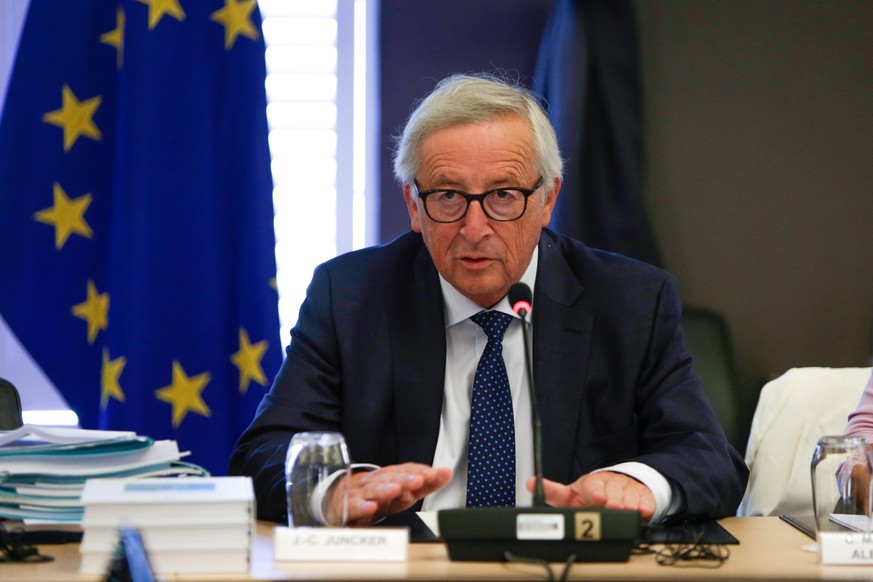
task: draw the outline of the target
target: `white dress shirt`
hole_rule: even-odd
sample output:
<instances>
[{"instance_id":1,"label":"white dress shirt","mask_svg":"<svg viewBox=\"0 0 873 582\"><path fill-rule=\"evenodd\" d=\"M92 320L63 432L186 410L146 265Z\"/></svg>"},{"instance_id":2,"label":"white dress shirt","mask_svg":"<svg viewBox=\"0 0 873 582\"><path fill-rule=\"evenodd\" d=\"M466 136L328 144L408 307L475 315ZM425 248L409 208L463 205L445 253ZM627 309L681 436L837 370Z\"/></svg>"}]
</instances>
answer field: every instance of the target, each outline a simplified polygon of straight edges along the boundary
<instances>
[{"instance_id":1,"label":"white dress shirt","mask_svg":"<svg viewBox=\"0 0 873 582\"><path fill-rule=\"evenodd\" d=\"M447 350L444 395L439 434L432 466L452 468L454 476L447 486L423 499L423 512L465 506L467 475L466 463L473 381L477 365L487 343L487 335L470 317L483 310L481 306L467 298L440 276L445 312ZM516 452L516 505L529 507L533 496L527 491L526 482L534 473L534 459L530 393L524 367L524 353L521 321L511 308L505 296L493 309L510 315L514 318L503 337L503 355L510 384L515 420ZM626 474L640 481L652 490L656 501L656 510L651 522L656 521L666 514L674 498L669 483L658 471L642 463L626 462L607 469ZM521 280L534 290L538 263L538 251L534 250L532 259ZM531 323L535 323L536 309L535 304L527 318ZM528 337L532 339L532 328L528 328Z\"/></svg>"}]
</instances>

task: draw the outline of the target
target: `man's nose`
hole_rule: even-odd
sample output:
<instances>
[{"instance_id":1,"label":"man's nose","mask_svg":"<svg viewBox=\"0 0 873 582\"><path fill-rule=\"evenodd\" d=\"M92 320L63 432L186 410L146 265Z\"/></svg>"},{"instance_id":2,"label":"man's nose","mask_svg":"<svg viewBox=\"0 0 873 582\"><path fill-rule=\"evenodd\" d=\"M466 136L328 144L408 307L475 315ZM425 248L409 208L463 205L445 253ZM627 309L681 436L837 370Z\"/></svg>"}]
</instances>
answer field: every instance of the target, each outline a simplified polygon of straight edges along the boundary
<instances>
[{"instance_id":1,"label":"man's nose","mask_svg":"<svg viewBox=\"0 0 873 582\"><path fill-rule=\"evenodd\" d=\"M461 231L462 235L469 240L479 240L490 234L492 231L491 221L485 213L480 201L474 200L469 205L465 216L463 219L463 225Z\"/></svg>"}]
</instances>

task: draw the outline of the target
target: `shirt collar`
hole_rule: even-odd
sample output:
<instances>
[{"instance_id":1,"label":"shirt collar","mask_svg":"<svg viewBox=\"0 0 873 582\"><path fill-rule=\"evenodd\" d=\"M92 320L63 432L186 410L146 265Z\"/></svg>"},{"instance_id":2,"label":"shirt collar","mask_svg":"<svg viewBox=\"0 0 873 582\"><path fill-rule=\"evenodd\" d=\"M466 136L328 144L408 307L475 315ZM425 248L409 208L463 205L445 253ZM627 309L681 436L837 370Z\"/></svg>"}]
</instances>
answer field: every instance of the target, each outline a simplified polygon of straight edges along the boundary
<instances>
[{"instance_id":1,"label":"shirt collar","mask_svg":"<svg viewBox=\"0 0 873 582\"><path fill-rule=\"evenodd\" d=\"M484 309L483 307L463 295L439 274L444 306L445 321L447 328L467 319ZM520 281L526 284L533 290L535 286L538 262L538 245L532 256L531 260ZM499 303L492 309L517 317L512 310L507 298L503 297Z\"/></svg>"}]
</instances>

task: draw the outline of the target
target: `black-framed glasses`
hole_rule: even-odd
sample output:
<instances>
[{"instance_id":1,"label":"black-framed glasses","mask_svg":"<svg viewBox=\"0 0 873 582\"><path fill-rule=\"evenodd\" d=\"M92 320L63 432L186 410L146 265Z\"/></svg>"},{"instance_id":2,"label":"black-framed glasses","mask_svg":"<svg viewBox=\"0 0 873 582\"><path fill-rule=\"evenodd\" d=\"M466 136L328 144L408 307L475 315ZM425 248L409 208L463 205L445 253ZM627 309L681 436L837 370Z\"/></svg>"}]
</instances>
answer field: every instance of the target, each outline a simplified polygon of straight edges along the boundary
<instances>
[{"instance_id":1,"label":"black-framed glasses","mask_svg":"<svg viewBox=\"0 0 873 582\"><path fill-rule=\"evenodd\" d=\"M452 223L460 220L465 216L472 201L478 201L486 216L492 220L502 222L514 221L522 217L526 210L528 199L533 193L543 185L544 180L541 175L532 188L510 187L497 188L478 194L470 194L459 190L443 189L420 190L416 179L413 179L412 184L416 194L423 202L426 214L432 221L440 223Z\"/></svg>"}]
</instances>

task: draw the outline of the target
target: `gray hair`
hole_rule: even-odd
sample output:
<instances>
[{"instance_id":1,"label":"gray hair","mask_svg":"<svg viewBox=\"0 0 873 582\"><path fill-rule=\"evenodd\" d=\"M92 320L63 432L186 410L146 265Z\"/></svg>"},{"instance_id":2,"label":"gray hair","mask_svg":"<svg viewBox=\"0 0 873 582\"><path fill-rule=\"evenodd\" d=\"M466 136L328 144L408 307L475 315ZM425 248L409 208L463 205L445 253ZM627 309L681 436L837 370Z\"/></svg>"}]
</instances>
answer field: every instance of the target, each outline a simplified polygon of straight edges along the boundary
<instances>
[{"instance_id":1,"label":"gray hair","mask_svg":"<svg viewBox=\"0 0 873 582\"><path fill-rule=\"evenodd\" d=\"M458 74L446 78L438 83L434 91L421 101L410 116L402 133L397 139L394 160L394 175L402 183L411 182L421 168L421 144L425 137L438 130L453 126L487 121L507 115L516 114L528 120L531 126L537 158L536 163L537 169L547 187L543 190L544 196L555 179L562 176L563 164L554 129L545 111L533 93L520 85L491 75L468 75Z\"/></svg>"}]
</instances>

